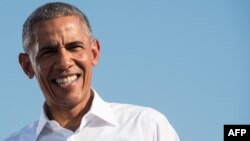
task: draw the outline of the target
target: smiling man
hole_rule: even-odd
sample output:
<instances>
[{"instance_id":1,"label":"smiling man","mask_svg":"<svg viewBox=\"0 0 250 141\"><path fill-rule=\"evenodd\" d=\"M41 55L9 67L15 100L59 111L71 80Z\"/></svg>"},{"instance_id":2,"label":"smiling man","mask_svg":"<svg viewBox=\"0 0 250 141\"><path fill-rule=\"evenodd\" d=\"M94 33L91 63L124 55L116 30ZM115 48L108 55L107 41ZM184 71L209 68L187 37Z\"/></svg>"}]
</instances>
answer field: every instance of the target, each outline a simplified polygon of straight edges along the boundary
<instances>
[{"instance_id":1,"label":"smiling man","mask_svg":"<svg viewBox=\"0 0 250 141\"><path fill-rule=\"evenodd\" d=\"M92 31L86 16L79 10L75 7L65 3L57 2L43 5L34 11L25 22L23 28L23 45L25 53L20 53L19 57L19 61L24 71L29 78L36 78L45 98L45 102L39 120L23 128L9 137L4 141L95 141L179 141L177 134L164 116L155 110L148 108L126 104L108 103L102 100L96 91L91 87L92 67L97 65L100 52L99 42L92 37Z\"/></svg>"}]
</instances>

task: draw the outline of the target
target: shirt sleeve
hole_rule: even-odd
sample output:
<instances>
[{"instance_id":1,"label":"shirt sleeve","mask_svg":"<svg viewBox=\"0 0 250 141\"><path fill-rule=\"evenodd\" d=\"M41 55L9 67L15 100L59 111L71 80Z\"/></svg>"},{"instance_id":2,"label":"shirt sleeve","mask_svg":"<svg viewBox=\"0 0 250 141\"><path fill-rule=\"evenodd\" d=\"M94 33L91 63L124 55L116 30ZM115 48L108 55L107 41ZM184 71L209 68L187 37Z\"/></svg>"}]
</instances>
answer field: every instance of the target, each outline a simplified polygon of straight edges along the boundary
<instances>
[{"instance_id":1,"label":"shirt sleeve","mask_svg":"<svg viewBox=\"0 0 250 141\"><path fill-rule=\"evenodd\" d=\"M176 132L172 126L169 122L165 117L161 117L158 121L156 125L155 132L154 141L180 141L180 140Z\"/></svg>"}]
</instances>

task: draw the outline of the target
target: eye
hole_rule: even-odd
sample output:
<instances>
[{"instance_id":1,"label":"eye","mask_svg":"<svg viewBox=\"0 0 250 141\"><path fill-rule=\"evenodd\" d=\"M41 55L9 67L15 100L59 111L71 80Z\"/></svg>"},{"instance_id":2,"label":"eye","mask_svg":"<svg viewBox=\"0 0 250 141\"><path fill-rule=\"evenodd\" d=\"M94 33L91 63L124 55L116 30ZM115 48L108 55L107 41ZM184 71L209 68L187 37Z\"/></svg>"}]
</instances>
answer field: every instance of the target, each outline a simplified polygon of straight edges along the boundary
<instances>
[{"instance_id":1,"label":"eye","mask_svg":"<svg viewBox=\"0 0 250 141\"><path fill-rule=\"evenodd\" d=\"M71 45L67 47L67 50L76 52L79 51L83 50L85 48L81 45Z\"/></svg>"},{"instance_id":2,"label":"eye","mask_svg":"<svg viewBox=\"0 0 250 141\"><path fill-rule=\"evenodd\" d=\"M41 50L38 54L38 58L51 56L52 55L58 52L54 49L45 49Z\"/></svg>"},{"instance_id":3,"label":"eye","mask_svg":"<svg viewBox=\"0 0 250 141\"><path fill-rule=\"evenodd\" d=\"M71 42L66 45L66 49L69 51L76 52L81 51L85 49L85 47L83 43L84 42L78 41L75 41Z\"/></svg>"}]
</instances>

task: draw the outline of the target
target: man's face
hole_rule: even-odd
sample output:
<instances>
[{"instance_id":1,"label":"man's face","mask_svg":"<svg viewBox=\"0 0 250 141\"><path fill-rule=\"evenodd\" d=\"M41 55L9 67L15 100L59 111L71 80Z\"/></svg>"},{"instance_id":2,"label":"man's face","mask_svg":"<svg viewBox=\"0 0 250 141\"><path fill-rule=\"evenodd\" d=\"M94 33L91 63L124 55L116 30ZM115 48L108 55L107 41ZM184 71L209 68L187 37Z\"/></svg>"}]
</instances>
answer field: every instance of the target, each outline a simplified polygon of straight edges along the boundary
<instances>
[{"instance_id":1,"label":"man's face","mask_svg":"<svg viewBox=\"0 0 250 141\"><path fill-rule=\"evenodd\" d=\"M92 66L95 66L97 64L99 55L99 45L97 40L92 40L88 33L87 27L75 16L68 16L44 21L36 24L34 31L34 40L32 40L28 51L28 57L25 59L20 59L22 63L28 63L26 66L22 64L22 66L26 74L30 75L34 74L36 77L46 99L47 104L50 106L54 106L64 108L70 108L75 106L83 102L85 97L90 94L90 87L92 71Z\"/></svg>"}]
</instances>

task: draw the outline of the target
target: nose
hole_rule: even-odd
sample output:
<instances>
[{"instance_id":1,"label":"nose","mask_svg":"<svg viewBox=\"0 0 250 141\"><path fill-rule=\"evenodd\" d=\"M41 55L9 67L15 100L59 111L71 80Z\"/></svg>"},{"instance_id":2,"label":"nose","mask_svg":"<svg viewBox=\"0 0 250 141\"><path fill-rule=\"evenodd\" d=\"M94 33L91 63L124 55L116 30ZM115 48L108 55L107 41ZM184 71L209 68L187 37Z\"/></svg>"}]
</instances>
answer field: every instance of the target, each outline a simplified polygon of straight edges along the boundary
<instances>
[{"instance_id":1,"label":"nose","mask_svg":"<svg viewBox=\"0 0 250 141\"><path fill-rule=\"evenodd\" d=\"M64 48L60 48L58 51L58 58L56 64L55 63L56 69L65 70L66 70L73 66L74 62L73 63L72 55Z\"/></svg>"}]
</instances>

